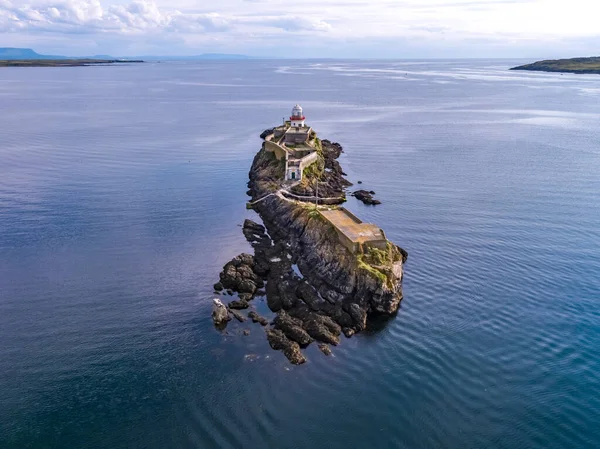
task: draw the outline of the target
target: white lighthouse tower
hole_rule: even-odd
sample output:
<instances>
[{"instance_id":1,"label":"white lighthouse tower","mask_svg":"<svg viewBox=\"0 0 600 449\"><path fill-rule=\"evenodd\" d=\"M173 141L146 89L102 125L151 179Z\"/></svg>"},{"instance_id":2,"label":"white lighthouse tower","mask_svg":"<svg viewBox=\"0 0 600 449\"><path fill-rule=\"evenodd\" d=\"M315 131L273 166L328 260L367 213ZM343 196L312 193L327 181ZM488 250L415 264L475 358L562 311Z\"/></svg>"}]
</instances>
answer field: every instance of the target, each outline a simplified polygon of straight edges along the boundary
<instances>
[{"instance_id":1,"label":"white lighthouse tower","mask_svg":"<svg viewBox=\"0 0 600 449\"><path fill-rule=\"evenodd\" d=\"M297 105L294 106L292 110L292 114L290 118L292 128L293 127L304 127L305 125L305 116L303 115L303 111L301 106L297 104Z\"/></svg>"}]
</instances>

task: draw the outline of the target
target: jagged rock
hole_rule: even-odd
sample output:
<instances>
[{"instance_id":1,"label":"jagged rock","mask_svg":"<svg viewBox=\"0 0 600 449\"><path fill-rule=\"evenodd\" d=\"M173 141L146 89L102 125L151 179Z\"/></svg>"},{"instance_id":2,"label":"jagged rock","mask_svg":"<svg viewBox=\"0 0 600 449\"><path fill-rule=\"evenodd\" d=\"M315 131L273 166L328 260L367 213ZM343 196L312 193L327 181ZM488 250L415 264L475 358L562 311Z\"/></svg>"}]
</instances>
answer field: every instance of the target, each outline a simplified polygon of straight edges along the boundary
<instances>
[{"instance_id":1,"label":"jagged rock","mask_svg":"<svg viewBox=\"0 0 600 449\"><path fill-rule=\"evenodd\" d=\"M325 306L324 301L320 297L317 291L307 282L303 280L304 281L300 282L296 290L296 295L303 300L303 302L309 306L313 311L317 311Z\"/></svg>"},{"instance_id":2,"label":"jagged rock","mask_svg":"<svg viewBox=\"0 0 600 449\"><path fill-rule=\"evenodd\" d=\"M332 352L330 348L327 344L321 343L317 345L319 346L318 347L325 355L329 356L333 353Z\"/></svg>"},{"instance_id":3,"label":"jagged rock","mask_svg":"<svg viewBox=\"0 0 600 449\"><path fill-rule=\"evenodd\" d=\"M246 329L243 330L243 335L246 336L250 335L250 331Z\"/></svg>"},{"instance_id":4,"label":"jagged rock","mask_svg":"<svg viewBox=\"0 0 600 449\"><path fill-rule=\"evenodd\" d=\"M234 309L239 310L246 309L249 307L249 303L247 301L243 300L234 300L228 304L229 309Z\"/></svg>"},{"instance_id":5,"label":"jagged rock","mask_svg":"<svg viewBox=\"0 0 600 449\"><path fill-rule=\"evenodd\" d=\"M213 301L212 318L215 325L220 326L225 324L232 319L231 318L226 307L219 299L215 298Z\"/></svg>"},{"instance_id":6,"label":"jagged rock","mask_svg":"<svg viewBox=\"0 0 600 449\"><path fill-rule=\"evenodd\" d=\"M360 190L356 190L358 191L353 192L352 195L353 196L364 203L364 204L371 205L376 205L381 204L381 201L374 199L373 196L376 193L372 191Z\"/></svg>"},{"instance_id":7,"label":"jagged rock","mask_svg":"<svg viewBox=\"0 0 600 449\"><path fill-rule=\"evenodd\" d=\"M367 314L365 310L355 303L348 305L348 312L354 323L355 328L360 331L365 329L366 327Z\"/></svg>"},{"instance_id":8,"label":"jagged rock","mask_svg":"<svg viewBox=\"0 0 600 449\"><path fill-rule=\"evenodd\" d=\"M270 128L265 130L260 134L260 138L263 139L264 139L270 135L274 133L275 128Z\"/></svg>"},{"instance_id":9,"label":"jagged rock","mask_svg":"<svg viewBox=\"0 0 600 449\"><path fill-rule=\"evenodd\" d=\"M258 284L262 286L262 281L253 270L255 264L254 257L248 254L242 254L237 256L225 265L223 270L220 275L220 284L227 289L228 293L235 291L241 293L246 293L253 295L258 288Z\"/></svg>"},{"instance_id":10,"label":"jagged rock","mask_svg":"<svg viewBox=\"0 0 600 449\"><path fill-rule=\"evenodd\" d=\"M240 322L244 322L246 321L246 317L236 310L230 308L229 313Z\"/></svg>"},{"instance_id":11,"label":"jagged rock","mask_svg":"<svg viewBox=\"0 0 600 449\"><path fill-rule=\"evenodd\" d=\"M223 290L224 289L223 285L219 282L215 284L214 285L213 287L215 291L219 292Z\"/></svg>"},{"instance_id":12,"label":"jagged rock","mask_svg":"<svg viewBox=\"0 0 600 449\"><path fill-rule=\"evenodd\" d=\"M281 330L275 329L270 329L266 331L268 341L271 347L276 350L281 350L291 363L297 365L305 363L306 359L302 353L299 344L287 338Z\"/></svg>"},{"instance_id":13,"label":"jagged rock","mask_svg":"<svg viewBox=\"0 0 600 449\"><path fill-rule=\"evenodd\" d=\"M265 326L268 324L268 320L265 318L261 316L256 312L255 311L251 311L248 315L248 316L252 321L254 323L259 323L263 326Z\"/></svg>"},{"instance_id":14,"label":"jagged rock","mask_svg":"<svg viewBox=\"0 0 600 449\"><path fill-rule=\"evenodd\" d=\"M310 336L316 340L327 343L337 346L341 340L336 336L329 331L329 329L320 322L315 320L310 320L304 323L304 328Z\"/></svg>"},{"instance_id":15,"label":"jagged rock","mask_svg":"<svg viewBox=\"0 0 600 449\"><path fill-rule=\"evenodd\" d=\"M355 330L351 328L347 327L346 326L343 330L344 335L348 338L350 338L355 334Z\"/></svg>"},{"instance_id":16,"label":"jagged rock","mask_svg":"<svg viewBox=\"0 0 600 449\"><path fill-rule=\"evenodd\" d=\"M239 293L238 296L240 300L246 301L250 301L253 297L253 295L248 293Z\"/></svg>"},{"instance_id":17,"label":"jagged rock","mask_svg":"<svg viewBox=\"0 0 600 449\"><path fill-rule=\"evenodd\" d=\"M301 327L303 323L300 319L295 319L283 311L281 311L274 320L274 325L276 329L280 329L290 339L298 343L302 347L308 346L313 340L307 332Z\"/></svg>"}]
</instances>

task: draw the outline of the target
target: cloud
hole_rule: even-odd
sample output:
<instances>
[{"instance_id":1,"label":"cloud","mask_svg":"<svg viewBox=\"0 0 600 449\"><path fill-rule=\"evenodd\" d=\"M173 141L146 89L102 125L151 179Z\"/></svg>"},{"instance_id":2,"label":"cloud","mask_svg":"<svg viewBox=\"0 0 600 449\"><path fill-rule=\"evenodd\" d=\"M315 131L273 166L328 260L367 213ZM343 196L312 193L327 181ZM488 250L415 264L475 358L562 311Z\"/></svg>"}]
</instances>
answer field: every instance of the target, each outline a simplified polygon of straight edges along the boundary
<instances>
[{"instance_id":1,"label":"cloud","mask_svg":"<svg viewBox=\"0 0 600 449\"><path fill-rule=\"evenodd\" d=\"M255 54L286 55L291 49L295 55L335 56L343 53L353 57L369 56L377 52L404 57L408 46L422 45L448 58L452 54L488 56L478 43L487 42L496 50L502 46L510 50L535 44L537 48L550 50L536 53L548 55L551 50L560 48L557 43L584 38L591 42L599 36L595 15L590 13L589 0L447 0L306 0L299 2L284 0L220 0L216 2L193 0L0 0L0 36L5 44L28 46L39 42L50 51L57 50L55 42L64 42L63 49L80 48L82 42L96 42L99 52L124 51L125 46L159 51L161 40L167 52L188 53L200 48L210 51L250 52ZM468 48L477 49L477 54L468 52ZM383 49L379 42L387 42ZM72 34L78 34L77 43ZM292 34L295 39L285 39ZM590 52L582 48L580 53ZM449 54L447 48L455 49Z\"/></svg>"},{"instance_id":2,"label":"cloud","mask_svg":"<svg viewBox=\"0 0 600 449\"><path fill-rule=\"evenodd\" d=\"M288 32L301 31L329 31L333 28L330 24L322 20L300 16L286 15L281 16L272 16L249 20L244 22L271 27L278 28Z\"/></svg>"},{"instance_id":3,"label":"cloud","mask_svg":"<svg viewBox=\"0 0 600 449\"><path fill-rule=\"evenodd\" d=\"M228 31L235 27L249 26L275 28L291 32L306 31L327 31L332 28L330 24L322 20L305 16L283 15L273 15L256 18L239 15L225 16L215 12L199 13L162 9L153 1L145 0L134 0L127 4L111 5L103 7L99 0L57 0L34 6L17 6L9 0L0 0L0 26L6 31L43 31L92 33L105 32L136 33L147 31L191 33L198 32L219 32Z\"/></svg>"}]
</instances>

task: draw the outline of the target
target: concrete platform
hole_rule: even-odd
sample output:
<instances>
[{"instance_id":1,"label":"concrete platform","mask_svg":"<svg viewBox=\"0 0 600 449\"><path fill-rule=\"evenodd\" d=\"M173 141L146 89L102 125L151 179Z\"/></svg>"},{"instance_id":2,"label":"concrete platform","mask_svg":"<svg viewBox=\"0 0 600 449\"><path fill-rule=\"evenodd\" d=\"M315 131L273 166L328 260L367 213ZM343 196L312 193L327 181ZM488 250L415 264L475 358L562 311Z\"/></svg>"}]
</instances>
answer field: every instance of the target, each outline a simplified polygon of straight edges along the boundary
<instances>
[{"instance_id":1,"label":"concrete platform","mask_svg":"<svg viewBox=\"0 0 600 449\"><path fill-rule=\"evenodd\" d=\"M387 243L387 239L382 229L375 225L364 223L356 216L344 208L339 208L330 210L320 210L321 215L334 226L339 236L342 243L352 252L357 252L362 245L370 246L382 249L386 248Z\"/></svg>"}]
</instances>

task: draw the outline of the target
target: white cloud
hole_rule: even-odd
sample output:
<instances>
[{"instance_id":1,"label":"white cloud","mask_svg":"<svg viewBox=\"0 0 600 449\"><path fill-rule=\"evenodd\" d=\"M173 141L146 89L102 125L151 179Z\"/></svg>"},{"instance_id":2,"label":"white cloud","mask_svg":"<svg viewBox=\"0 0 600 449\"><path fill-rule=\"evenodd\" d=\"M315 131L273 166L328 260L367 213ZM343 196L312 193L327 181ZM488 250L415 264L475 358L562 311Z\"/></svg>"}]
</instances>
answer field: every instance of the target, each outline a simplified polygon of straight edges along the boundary
<instances>
[{"instance_id":1,"label":"white cloud","mask_svg":"<svg viewBox=\"0 0 600 449\"><path fill-rule=\"evenodd\" d=\"M305 50L320 47L318 56L327 56L327 47L331 56L337 54L340 46L363 49L364 56L370 56L369 47L380 50L384 41L397 56L403 56L402 49L413 44L423 48L443 48L441 56L452 56L446 53L449 47L459 48L461 54L469 55L468 48L483 48L482 43L509 49L535 48L552 50L560 47L561 42L583 40L590 42L599 36L595 11L599 8L589 0L448 0L306 0L298 2L287 0L222 0L206 4L200 0L0 0L0 34L4 42L19 43L63 41L65 47L74 46L72 33L85 34L87 39L96 40L101 47L105 41L115 42L119 40L128 46L133 38L150 42L154 50L163 40L165 49L182 53L201 47L209 50L249 51L284 54L286 48ZM471 56L496 56L478 53ZM170 45L177 41L176 50ZM285 39L292 34L295 39Z\"/></svg>"}]
</instances>

